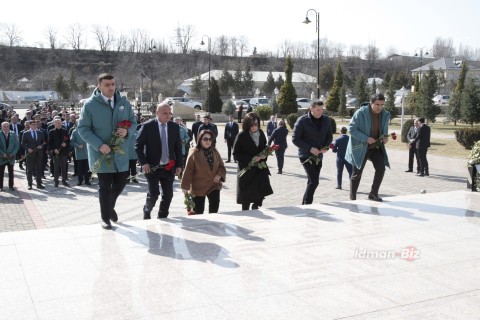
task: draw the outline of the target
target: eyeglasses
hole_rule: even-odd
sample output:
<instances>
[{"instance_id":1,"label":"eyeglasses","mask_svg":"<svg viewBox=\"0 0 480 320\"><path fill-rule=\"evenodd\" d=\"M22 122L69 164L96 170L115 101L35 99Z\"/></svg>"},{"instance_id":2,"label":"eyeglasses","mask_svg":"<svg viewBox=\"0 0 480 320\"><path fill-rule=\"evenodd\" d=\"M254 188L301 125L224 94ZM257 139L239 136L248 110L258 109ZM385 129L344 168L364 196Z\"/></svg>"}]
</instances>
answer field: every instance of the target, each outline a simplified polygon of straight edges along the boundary
<instances>
[{"instance_id":1,"label":"eyeglasses","mask_svg":"<svg viewBox=\"0 0 480 320\"><path fill-rule=\"evenodd\" d=\"M212 142L214 140L211 138L204 137L203 136L202 141L208 142Z\"/></svg>"}]
</instances>

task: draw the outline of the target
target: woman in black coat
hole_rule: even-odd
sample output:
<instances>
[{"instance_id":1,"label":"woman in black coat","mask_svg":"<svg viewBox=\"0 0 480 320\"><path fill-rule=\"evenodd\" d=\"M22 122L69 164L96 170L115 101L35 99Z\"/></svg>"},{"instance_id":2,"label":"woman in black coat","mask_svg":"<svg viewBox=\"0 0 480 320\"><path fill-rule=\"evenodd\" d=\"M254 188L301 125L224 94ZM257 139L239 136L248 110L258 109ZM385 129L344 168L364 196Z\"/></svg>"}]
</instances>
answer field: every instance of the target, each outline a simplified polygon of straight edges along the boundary
<instances>
[{"instance_id":1,"label":"woman in black coat","mask_svg":"<svg viewBox=\"0 0 480 320\"><path fill-rule=\"evenodd\" d=\"M242 122L242 131L237 136L234 143L233 152L234 159L237 161L239 171L247 167L249 163L253 160L257 162L266 162L268 156L257 156L266 148L267 142L264 132L259 128L260 120L259 116L255 113L247 113ZM242 210L249 210L251 202L252 204L252 209L258 209L262 204L264 197L274 193L273 192L269 179L270 172L268 168L260 168L257 166L252 166L249 170L240 177L237 178L237 203L242 205Z\"/></svg>"}]
</instances>

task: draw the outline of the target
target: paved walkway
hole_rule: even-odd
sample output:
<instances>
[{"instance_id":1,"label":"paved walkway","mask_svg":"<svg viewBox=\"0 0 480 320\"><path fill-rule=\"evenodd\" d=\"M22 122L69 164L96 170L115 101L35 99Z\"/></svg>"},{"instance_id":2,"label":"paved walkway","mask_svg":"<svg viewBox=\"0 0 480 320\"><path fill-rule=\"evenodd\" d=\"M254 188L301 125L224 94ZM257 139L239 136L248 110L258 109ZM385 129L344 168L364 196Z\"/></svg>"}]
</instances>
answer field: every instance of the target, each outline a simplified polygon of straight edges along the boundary
<instances>
[{"instance_id":1,"label":"paved walkway","mask_svg":"<svg viewBox=\"0 0 480 320\"><path fill-rule=\"evenodd\" d=\"M6 191L0 192L0 231L26 230L36 228L69 226L98 223L100 222L97 185L76 187L76 178L69 175L72 188L53 187L53 178L47 178L45 182L46 190L27 190L26 174L16 166L15 170L17 191L13 192ZM414 174L404 172L407 168L407 150L388 150L392 169L387 169L379 194L383 197L411 194L419 194L422 189L431 192L466 190L466 161L460 159L429 155L430 177L418 177ZM306 175L296 155L298 150L291 142L291 134L289 134L289 147L286 152L284 175L276 174L276 160L273 155L268 161L271 173L271 182L275 193L264 200L264 208L274 208L301 204L302 197L306 186ZM330 152L325 155L320 184L315 194L314 203L326 203L348 200L349 191L348 176L344 169L343 190L336 190L336 173L335 154ZM147 189L146 179L139 177L140 184L128 184L116 205L121 220L126 221L142 219L142 211ZM227 163L227 180L221 193L220 212L236 211L240 209L240 205L236 204L236 163ZM170 216L184 216L183 195L180 191L178 179L176 181ZM373 178L373 166L367 163L359 190L358 198L367 197ZM217 145L222 155L226 159L226 146L222 139ZM219 136L223 138L223 126L219 126ZM396 140L389 143L401 143ZM70 171L74 169L70 164Z\"/></svg>"}]
</instances>

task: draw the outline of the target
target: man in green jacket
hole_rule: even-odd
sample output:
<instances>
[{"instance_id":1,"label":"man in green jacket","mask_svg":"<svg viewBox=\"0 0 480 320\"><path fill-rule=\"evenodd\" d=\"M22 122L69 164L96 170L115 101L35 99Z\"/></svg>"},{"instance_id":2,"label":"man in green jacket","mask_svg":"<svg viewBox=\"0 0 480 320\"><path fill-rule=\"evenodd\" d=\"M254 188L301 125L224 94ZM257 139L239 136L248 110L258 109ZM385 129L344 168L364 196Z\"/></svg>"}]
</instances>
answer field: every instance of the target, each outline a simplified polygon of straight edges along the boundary
<instances>
[{"instance_id":1,"label":"man in green jacket","mask_svg":"<svg viewBox=\"0 0 480 320\"><path fill-rule=\"evenodd\" d=\"M103 229L112 229L110 221L117 222L118 218L115 208L116 200L125 187L127 181L129 165L128 147L128 139L130 135L134 135L137 125L132 107L126 98L120 95L119 91L116 90L114 77L110 74L105 73L98 75L98 85L91 96L85 103L82 109L78 126L78 131L81 137L87 143L88 157L90 169L93 174L97 174L99 182L99 196L102 224Z\"/></svg>"},{"instance_id":2,"label":"man in green jacket","mask_svg":"<svg viewBox=\"0 0 480 320\"><path fill-rule=\"evenodd\" d=\"M390 116L389 112L383 109L385 98L383 94L379 93L371 97L370 105L362 107L356 111L351 120L349 125L349 129L351 136L348 143L345 158L346 161L352 164L353 170L350 183L350 200L356 200L356 194L367 159L371 161L375 170L374 179L368 199L381 202L382 200L378 195L379 188L383 180L385 170L385 166L389 166L385 145L388 141L388 124Z\"/></svg>"}]
</instances>

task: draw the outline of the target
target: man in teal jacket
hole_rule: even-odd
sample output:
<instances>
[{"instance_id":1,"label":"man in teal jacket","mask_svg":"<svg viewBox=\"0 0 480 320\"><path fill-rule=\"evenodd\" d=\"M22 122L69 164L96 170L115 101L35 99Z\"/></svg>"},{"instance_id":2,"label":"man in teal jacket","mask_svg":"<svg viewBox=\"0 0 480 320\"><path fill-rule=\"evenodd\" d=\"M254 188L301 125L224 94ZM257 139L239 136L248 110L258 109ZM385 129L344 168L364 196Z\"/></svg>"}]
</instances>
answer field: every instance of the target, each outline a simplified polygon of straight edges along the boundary
<instances>
[{"instance_id":1,"label":"man in teal jacket","mask_svg":"<svg viewBox=\"0 0 480 320\"><path fill-rule=\"evenodd\" d=\"M127 181L129 165L128 147L128 139L130 135L134 135L137 125L132 107L126 98L121 96L116 89L114 77L110 74L105 73L98 75L98 85L93 94L85 103L82 109L78 126L78 131L81 137L87 144L89 165L92 172L97 174L99 182L99 198L102 222L102 229L112 229L110 221L117 222L118 218L115 208L116 200L125 187ZM122 120L130 123L129 127L119 127Z\"/></svg>"},{"instance_id":2,"label":"man in teal jacket","mask_svg":"<svg viewBox=\"0 0 480 320\"><path fill-rule=\"evenodd\" d=\"M371 97L370 106L365 106L357 110L350 121L349 128L351 136L348 143L345 158L346 161L352 164L353 170L350 183L350 200L356 200L356 194L367 159L371 161L374 167L375 171L373 183L368 197L370 200L382 202L382 200L378 195L379 188L382 182L385 171L385 166L389 166L385 145L388 141L388 124L390 116L389 112L383 109L385 98L383 94L379 93Z\"/></svg>"}]
</instances>

